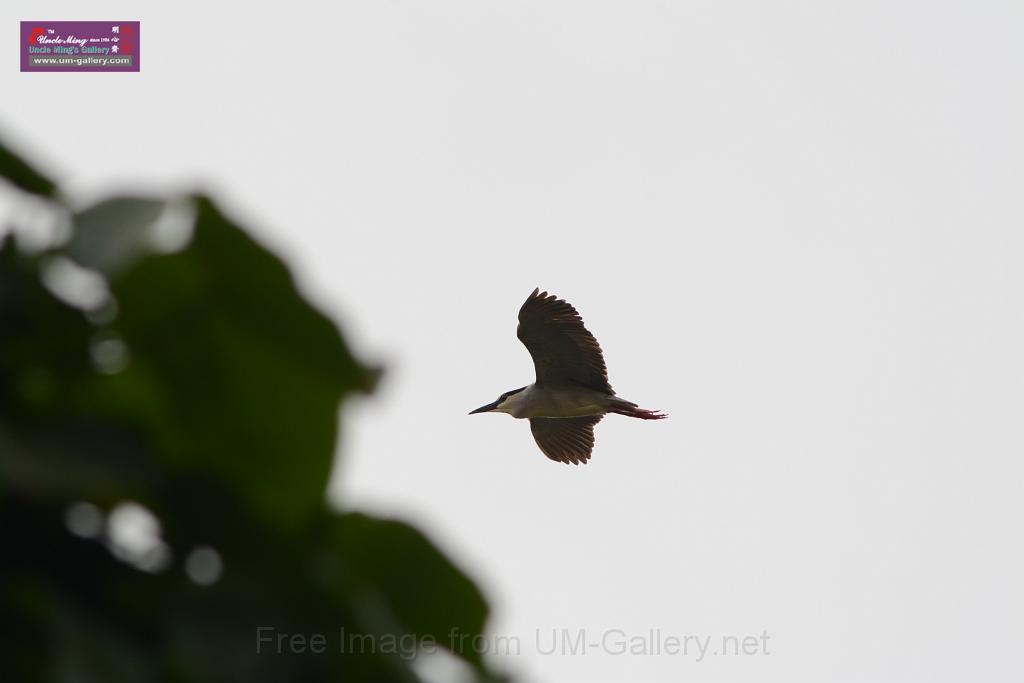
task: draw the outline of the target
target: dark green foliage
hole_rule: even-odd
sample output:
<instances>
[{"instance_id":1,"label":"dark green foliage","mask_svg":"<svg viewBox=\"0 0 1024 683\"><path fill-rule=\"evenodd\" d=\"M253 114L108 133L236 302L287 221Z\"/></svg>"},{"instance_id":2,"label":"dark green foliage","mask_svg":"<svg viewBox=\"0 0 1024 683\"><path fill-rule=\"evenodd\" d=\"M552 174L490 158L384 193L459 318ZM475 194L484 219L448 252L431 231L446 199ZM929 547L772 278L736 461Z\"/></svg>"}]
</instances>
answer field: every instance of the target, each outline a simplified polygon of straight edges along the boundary
<instances>
[{"instance_id":1,"label":"dark green foliage","mask_svg":"<svg viewBox=\"0 0 1024 683\"><path fill-rule=\"evenodd\" d=\"M324 499L336 441L339 407L351 393L372 391L377 372L354 359L336 326L302 298L284 264L224 215L208 197L173 200L192 232L176 249L168 250L154 227L168 208L164 199L118 197L73 215L71 236L39 253L26 253L9 236L0 247L0 629L0 681L42 681L415 680L409 652L379 647L385 637L449 642L449 633L480 634L488 609L478 589L419 532L402 522L331 510ZM64 520L70 505L83 500L106 512L129 501L145 507L159 520L162 547L170 550L169 563L125 555L105 534L86 539L70 533ZM57 264L72 270L71 260L92 270L111 296L86 310L64 302L46 275ZM0 145L0 176L23 191L53 196L54 185ZM215 548L224 571L212 585L202 586L184 570L185 558L200 545ZM257 628L270 626L276 634L324 635L326 652L296 652L292 642L265 641L257 654ZM378 639L362 654L340 651L341 630ZM477 654L460 652L481 678L488 677Z\"/></svg>"},{"instance_id":2,"label":"dark green foliage","mask_svg":"<svg viewBox=\"0 0 1024 683\"><path fill-rule=\"evenodd\" d=\"M53 194L56 188L55 184L22 159L9 150L2 144L0 144L0 178L27 192L42 195L48 195Z\"/></svg>"}]
</instances>

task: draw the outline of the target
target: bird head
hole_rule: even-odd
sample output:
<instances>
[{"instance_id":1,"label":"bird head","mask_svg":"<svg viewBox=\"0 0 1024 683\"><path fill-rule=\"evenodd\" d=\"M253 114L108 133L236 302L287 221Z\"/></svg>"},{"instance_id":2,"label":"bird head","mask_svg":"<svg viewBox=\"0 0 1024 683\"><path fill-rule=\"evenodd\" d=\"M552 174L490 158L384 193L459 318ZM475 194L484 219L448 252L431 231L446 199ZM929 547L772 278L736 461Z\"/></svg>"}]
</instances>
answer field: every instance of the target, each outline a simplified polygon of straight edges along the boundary
<instances>
[{"instance_id":1,"label":"bird head","mask_svg":"<svg viewBox=\"0 0 1024 683\"><path fill-rule=\"evenodd\" d=\"M474 410L469 413L470 415L479 413L490 412L508 412L509 404L508 398L523 391L526 387L519 388L502 393L497 400Z\"/></svg>"}]
</instances>

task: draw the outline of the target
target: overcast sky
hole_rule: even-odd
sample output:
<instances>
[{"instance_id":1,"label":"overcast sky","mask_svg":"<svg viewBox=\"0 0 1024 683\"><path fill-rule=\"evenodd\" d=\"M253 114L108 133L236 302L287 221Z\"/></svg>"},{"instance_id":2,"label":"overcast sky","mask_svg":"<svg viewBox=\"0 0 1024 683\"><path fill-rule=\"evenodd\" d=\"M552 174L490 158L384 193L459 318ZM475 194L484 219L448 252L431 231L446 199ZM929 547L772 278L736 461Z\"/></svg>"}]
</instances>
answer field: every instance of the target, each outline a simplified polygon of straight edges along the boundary
<instances>
[{"instance_id":1,"label":"overcast sky","mask_svg":"<svg viewBox=\"0 0 1024 683\"><path fill-rule=\"evenodd\" d=\"M1018 2L439 2L245 3L4 0L0 12L6 47L0 63L0 136L38 159L81 198L117 188L209 188L265 242L288 257L305 292L339 321L360 353L390 368L381 392L346 411L341 465L331 494L343 505L404 515L425 530L480 582L495 607L491 633L520 638L521 653L496 662L530 681L623 681L1020 680L1024 675L1024 553L1022 549L1024 349L1024 5ZM517 309L536 285L573 302L604 349L612 384L621 396L672 415L661 423L611 416L599 425L592 463L577 468L548 461L534 445L527 422L466 412L534 379L530 358L515 336ZM18 20L141 19L140 74L20 74L14 40ZM768 636L768 656L614 654L618 633L649 638L685 637ZM553 629L587 629L588 640L612 647L545 656Z\"/></svg>"}]
</instances>

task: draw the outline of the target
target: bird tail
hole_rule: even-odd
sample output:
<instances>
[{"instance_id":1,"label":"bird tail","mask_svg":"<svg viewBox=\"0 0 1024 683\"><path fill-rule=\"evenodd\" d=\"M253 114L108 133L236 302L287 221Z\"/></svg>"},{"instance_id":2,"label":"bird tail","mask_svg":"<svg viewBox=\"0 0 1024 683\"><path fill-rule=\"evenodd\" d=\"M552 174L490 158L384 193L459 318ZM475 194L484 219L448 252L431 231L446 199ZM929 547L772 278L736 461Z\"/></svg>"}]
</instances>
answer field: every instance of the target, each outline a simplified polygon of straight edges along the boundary
<instances>
[{"instance_id":1,"label":"bird tail","mask_svg":"<svg viewBox=\"0 0 1024 683\"><path fill-rule=\"evenodd\" d=\"M640 408L634 403L620 399L617 399L615 403L609 408L609 412L645 420L658 420L667 418L669 416L658 410L649 410Z\"/></svg>"}]
</instances>

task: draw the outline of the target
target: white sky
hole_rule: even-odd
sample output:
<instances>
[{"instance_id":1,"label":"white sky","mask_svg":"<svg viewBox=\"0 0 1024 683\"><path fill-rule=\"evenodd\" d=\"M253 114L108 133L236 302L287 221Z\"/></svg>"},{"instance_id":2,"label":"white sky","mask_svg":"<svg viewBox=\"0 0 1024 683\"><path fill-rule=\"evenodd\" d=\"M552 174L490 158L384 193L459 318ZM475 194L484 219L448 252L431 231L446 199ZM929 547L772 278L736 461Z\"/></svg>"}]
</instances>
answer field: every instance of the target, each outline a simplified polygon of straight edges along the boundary
<instances>
[{"instance_id":1,"label":"white sky","mask_svg":"<svg viewBox=\"0 0 1024 683\"><path fill-rule=\"evenodd\" d=\"M478 579L495 606L492 633L522 638L522 654L497 663L531 681L822 680L1020 680L1024 675L1021 419L1024 390L1024 201L1024 6L1018 2L482 2L240 3L5 0L0 9L7 47L0 63L0 134L47 165L84 198L114 186L152 188L210 186L232 211L290 260L305 291L342 323L357 349L391 368L381 392L348 411L337 500L359 508L400 513L422 527ZM605 349L612 384L622 396L673 416L660 424L612 416L600 424L592 463L579 469L547 461L534 446L526 422L465 412L533 379L530 358L514 336L517 308L536 285L574 302ZM13 39L19 19L141 19L141 74L20 74ZM724 656L542 655L533 640L537 629L586 629L594 642L609 628L631 635L770 635L769 656Z\"/></svg>"}]
</instances>

